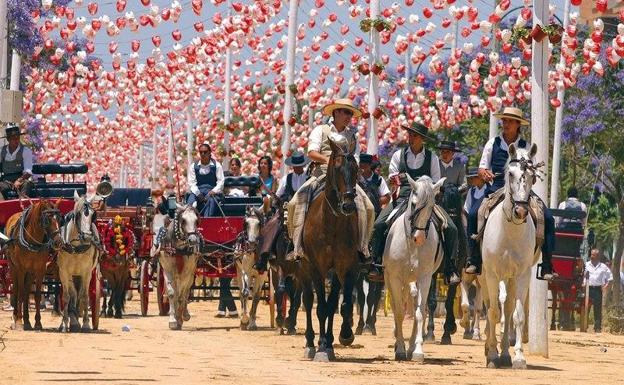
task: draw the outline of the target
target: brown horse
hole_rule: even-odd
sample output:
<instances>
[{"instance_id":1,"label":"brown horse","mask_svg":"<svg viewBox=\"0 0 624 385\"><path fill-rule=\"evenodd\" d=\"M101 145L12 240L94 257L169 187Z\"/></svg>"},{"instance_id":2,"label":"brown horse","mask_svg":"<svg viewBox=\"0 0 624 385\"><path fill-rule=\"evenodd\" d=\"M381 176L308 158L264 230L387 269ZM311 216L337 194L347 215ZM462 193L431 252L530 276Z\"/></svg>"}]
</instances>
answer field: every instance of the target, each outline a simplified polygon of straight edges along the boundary
<instances>
[{"instance_id":1,"label":"brown horse","mask_svg":"<svg viewBox=\"0 0 624 385\"><path fill-rule=\"evenodd\" d=\"M130 264L134 251L135 237L130 225L120 220L119 223L115 222L111 223L106 232L103 241L104 246L108 252L101 257L100 264L100 268L102 276L106 281L110 297L107 304L106 293L104 296L101 314L107 317L122 318L126 298L127 286L130 276ZM120 245L124 246L123 250L120 249Z\"/></svg>"},{"instance_id":2,"label":"brown horse","mask_svg":"<svg viewBox=\"0 0 624 385\"><path fill-rule=\"evenodd\" d=\"M61 217L58 205L46 200L42 200L34 203L21 213L17 213L10 217L6 225L6 232L13 241L7 246L7 252L13 284L12 297L14 329L23 321L23 330L33 330L29 320L29 299L31 287L35 283L35 300L36 312L34 330L42 330L40 310L42 282L46 272L46 267L51 250L58 251L62 245L62 239L60 235L60 229Z\"/></svg>"},{"instance_id":3,"label":"brown horse","mask_svg":"<svg viewBox=\"0 0 624 385\"><path fill-rule=\"evenodd\" d=\"M303 259L300 280L303 287L303 300L306 311L306 356L317 361L326 361L335 359L333 348L333 319L338 303L340 288L343 287L344 299L340 309L343 320L339 336L340 344L349 345L355 340L352 330L353 320L353 288L357 274L359 245L357 208L355 203L358 168L354 155L355 143L337 143L329 139L332 151L328 164L324 190L311 202L304 224L303 245L306 257ZM313 301L312 284L317 294L317 316L319 321L320 333L318 351L315 351L314 340L315 335L312 325L311 316ZM325 293L325 280L332 269L334 270L330 292L327 299Z\"/></svg>"}]
</instances>

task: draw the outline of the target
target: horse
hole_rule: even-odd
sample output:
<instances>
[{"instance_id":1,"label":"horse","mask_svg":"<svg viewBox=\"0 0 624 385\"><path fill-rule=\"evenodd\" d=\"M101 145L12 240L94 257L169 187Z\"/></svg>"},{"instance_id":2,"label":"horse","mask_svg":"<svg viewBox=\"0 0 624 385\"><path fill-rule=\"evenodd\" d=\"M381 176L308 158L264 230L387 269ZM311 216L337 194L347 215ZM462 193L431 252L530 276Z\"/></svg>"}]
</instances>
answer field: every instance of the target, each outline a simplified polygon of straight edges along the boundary
<instances>
[{"instance_id":1,"label":"horse","mask_svg":"<svg viewBox=\"0 0 624 385\"><path fill-rule=\"evenodd\" d=\"M64 246L59 252L57 260L59 275L62 284L64 303L62 311L63 318L59 330L65 332L90 331L88 311L89 305L88 291L93 270L97 264L100 244L97 232L92 223L93 216L95 212L86 196L80 196L74 191L74 209L66 217L61 230ZM82 328L78 321L79 315L83 315Z\"/></svg>"},{"instance_id":2,"label":"horse","mask_svg":"<svg viewBox=\"0 0 624 385\"><path fill-rule=\"evenodd\" d=\"M42 200L34 203L23 211L12 215L8 220L5 228L6 232L13 241L8 244L6 249L13 286L11 300L13 308L13 328L16 329L19 323L23 322L23 330L33 330L29 320L29 299L31 286L35 283L35 330L42 330L40 310L41 296L41 285L46 272L46 268L49 257L51 251L58 251L63 243L60 233L61 216L57 204L46 200Z\"/></svg>"},{"instance_id":3,"label":"horse","mask_svg":"<svg viewBox=\"0 0 624 385\"><path fill-rule=\"evenodd\" d=\"M383 282L370 281L367 274L359 273L356 283L357 300L359 309L359 318L355 333L357 335L367 334L376 335L376 314L378 310L382 291L384 286Z\"/></svg>"},{"instance_id":4,"label":"horse","mask_svg":"<svg viewBox=\"0 0 624 385\"><path fill-rule=\"evenodd\" d=\"M533 161L538 148L534 143L529 150L518 148L512 143L509 147L509 157L505 170L504 200L491 211L484 229L482 246L483 265L481 284L487 294L485 302L488 310L488 322L486 328L487 339L485 345L486 363L489 368L510 367L526 370L526 360L523 353L522 338L517 338L514 347L515 355L512 361L509 351L509 330L512 319L517 336L522 336L525 325L526 308L532 266L539 260L540 250L536 246L536 227L529 213L529 202L531 191L539 165L534 165ZM501 288L506 290L503 308L505 319L501 341L501 352L500 357L497 349L496 326L500 319L500 312L498 304Z\"/></svg>"},{"instance_id":5,"label":"horse","mask_svg":"<svg viewBox=\"0 0 624 385\"><path fill-rule=\"evenodd\" d=\"M384 251L384 279L392 299L391 304L395 322L395 360L407 360L409 356L413 361L424 362L423 344L424 312L429 291L433 272L437 271L443 259L443 251L440 243L441 235L433 224L432 218L435 202L435 196L446 179L440 179L435 185L428 176L422 176L416 182L408 175L407 177L412 189L406 211L395 220L390 229ZM415 314L412 332L407 353L402 330L404 315L403 305L407 302L408 293L413 302Z\"/></svg>"},{"instance_id":6,"label":"horse","mask_svg":"<svg viewBox=\"0 0 624 385\"><path fill-rule=\"evenodd\" d=\"M463 338L466 339L481 340L480 325L481 310L483 306L482 288L481 287L480 279L477 275L462 273L462 280L460 284L462 317L459 324L464 328ZM475 291L475 295L473 301L473 308L474 316L471 318L470 300L469 296L471 287L474 287Z\"/></svg>"},{"instance_id":7,"label":"horse","mask_svg":"<svg viewBox=\"0 0 624 385\"><path fill-rule=\"evenodd\" d=\"M241 313L241 317L240 326L241 330L248 330L253 331L257 330L256 317L257 307L264 284L268 281L268 274L265 272L261 274L254 267L256 260L258 244L260 239L260 233L264 218L264 213L259 209L247 206L244 221L244 230L240 244L240 257L236 259L237 278L240 291ZM252 303L248 313L248 298L252 297Z\"/></svg>"},{"instance_id":8,"label":"horse","mask_svg":"<svg viewBox=\"0 0 624 385\"><path fill-rule=\"evenodd\" d=\"M341 344L347 346L353 343L355 337L352 330L353 318L353 298L352 294L358 268L359 233L356 200L356 187L358 167L354 154L356 142L344 140L336 141L329 137L331 152L328 164L324 188L311 202L305 219L303 231L303 249L306 255L302 260L298 278L303 287L303 300L306 312L306 343L305 354L307 358L312 358L316 361L327 361L335 359L333 348L333 319L338 303L340 288L343 287L343 302L341 306L342 323L339 338ZM315 333L312 326L312 315L313 298L312 285L317 293L317 317L319 322L320 334L317 352L314 345ZM332 278L330 293L326 299L325 292L325 279L332 268L335 272Z\"/></svg>"},{"instance_id":9,"label":"horse","mask_svg":"<svg viewBox=\"0 0 624 385\"><path fill-rule=\"evenodd\" d=\"M190 320L190 315L187 309L189 295L194 279L198 260L200 256L202 239L198 232L199 214L197 210L191 206L182 205L177 207L174 219L169 224L166 228L161 229L159 236L159 262L164 271L165 280L170 307L169 314L169 328L173 330L181 330L184 321Z\"/></svg>"}]
</instances>

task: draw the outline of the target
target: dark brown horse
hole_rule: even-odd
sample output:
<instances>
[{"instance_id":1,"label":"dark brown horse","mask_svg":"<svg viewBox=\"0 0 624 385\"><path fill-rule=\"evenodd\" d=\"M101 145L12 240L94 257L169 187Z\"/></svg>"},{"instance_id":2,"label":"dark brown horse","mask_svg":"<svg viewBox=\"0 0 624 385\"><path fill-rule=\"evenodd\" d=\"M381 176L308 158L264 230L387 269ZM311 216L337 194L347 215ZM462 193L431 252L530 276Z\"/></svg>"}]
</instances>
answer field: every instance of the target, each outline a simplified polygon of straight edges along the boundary
<instances>
[{"instance_id":1,"label":"dark brown horse","mask_svg":"<svg viewBox=\"0 0 624 385\"><path fill-rule=\"evenodd\" d=\"M23 330L33 330L29 318L29 297L33 282L35 285L35 304L36 312L34 330L42 330L40 310L42 281L46 273L46 267L51 251L58 251L62 245L60 230L61 217L58 205L46 200L42 200L34 203L21 213L17 213L10 217L6 225L6 232L13 241L7 246L7 251L13 283L12 296L14 329L23 320Z\"/></svg>"},{"instance_id":2,"label":"dark brown horse","mask_svg":"<svg viewBox=\"0 0 624 385\"><path fill-rule=\"evenodd\" d=\"M340 344L349 345L354 341L353 326L353 300L352 291L357 274L359 245L357 208L355 203L358 168L354 155L355 143L336 143L330 140L332 152L328 164L324 190L312 201L305 219L303 238L303 246L306 257L303 261L301 282L303 286L303 300L306 311L306 356L319 361L334 360L333 343L333 319L338 303L340 288L343 287L344 300L341 306L341 313L343 320L339 336ZM314 344L315 334L312 325L311 316L313 301L312 284L317 294L317 316L319 321L320 335L317 353ZM325 281L330 270L334 271L330 292L327 299L325 293Z\"/></svg>"},{"instance_id":3,"label":"dark brown horse","mask_svg":"<svg viewBox=\"0 0 624 385\"><path fill-rule=\"evenodd\" d=\"M107 304L106 293L103 298L102 315L108 317L113 317L113 306L114 308L114 318L122 318L126 298L127 286L130 276L130 262L134 253L135 237L129 225L119 220L119 223L113 222L106 232L103 241L104 246L107 251L101 258L100 263L100 268L102 276L106 281L108 290L110 297ZM123 252L120 248L120 244L124 246Z\"/></svg>"}]
</instances>

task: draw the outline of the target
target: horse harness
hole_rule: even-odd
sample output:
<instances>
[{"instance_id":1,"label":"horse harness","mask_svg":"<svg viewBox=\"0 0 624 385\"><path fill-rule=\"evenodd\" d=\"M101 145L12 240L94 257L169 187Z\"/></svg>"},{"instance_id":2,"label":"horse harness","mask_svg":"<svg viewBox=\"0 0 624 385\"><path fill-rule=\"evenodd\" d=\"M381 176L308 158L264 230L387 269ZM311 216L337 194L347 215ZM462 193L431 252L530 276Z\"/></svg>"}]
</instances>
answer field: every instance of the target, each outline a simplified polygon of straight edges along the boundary
<instances>
[{"instance_id":1,"label":"horse harness","mask_svg":"<svg viewBox=\"0 0 624 385\"><path fill-rule=\"evenodd\" d=\"M525 172L528 171L532 172L533 182L531 183L535 183L537 177L543 180L543 177L539 174L540 168L544 166L544 161L534 165L531 159L520 158L522 159L510 159L509 164L515 163L519 163L520 168L523 173L521 180L526 178ZM515 200L511 191L509 188L508 195L510 200L513 207L520 206L524 208L528 211L532 211L528 200L520 201ZM503 212L508 223L512 223L518 225L526 223L527 219L526 217L520 222L514 221L512 213L508 213L503 206Z\"/></svg>"},{"instance_id":2,"label":"horse harness","mask_svg":"<svg viewBox=\"0 0 624 385\"><path fill-rule=\"evenodd\" d=\"M82 212L80 211L73 211L67 214L64 219L64 224L67 224L73 220L78 232L78 238L67 241L69 242L64 242L63 246L63 250L69 253L76 254L80 254L85 252L93 246L95 246L97 250L103 251L103 245L96 232L89 235L84 232L81 226L82 220L82 215L88 216L89 210L93 210L89 203L85 202ZM63 239L65 239L67 227L63 225ZM95 220L96 213L94 211L92 220Z\"/></svg>"},{"instance_id":3,"label":"horse harness","mask_svg":"<svg viewBox=\"0 0 624 385\"><path fill-rule=\"evenodd\" d=\"M61 215L59 209L47 209L43 211L42 223L42 227L46 229L43 240L40 242L35 240L33 236L26 231L26 223L25 225L26 217L31 213L32 206L29 206L22 214L12 232L13 233L17 230L17 239L21 247L35 253L50 249L52 245L54 237L60 233L60 229L58 229L49 234L48 226L50 225L51 217L56 217L59 222ZM26 235L34 241L27 241L25 234ZM11 238L15 238L13 234L12 234Z\"/></svg>"},{"instance_id":4,"label":"horse harness","mask_svg":"<svg viewBox=\"0 0 624 385\"><path fill-rule=\"evenodd\" d=\"M179 218L181 213L177 212L173 219L171 225L173 228L171 230L166 227L161 227L156 240L156 247L162 247L170 256L188 256L193 254L202 249L203 245L203 238L197 231L189 233L184 233L182 229L182 224ZM191 245L187 239L192 235L198 236L199 242L198 246Z\"/></svg>"},{"instance_id":5,"label":"horse harness","mask_svg":"<svg viewBox=\"0 0 624 385\"><path fill-rule=\"evenodd\" d=\"M342 210L334 208L326 193L325 196L325 200L332 213L336 217L340 217L341 215L348 216L342 212ZM339 152L341 153L333 154L334 158L342 158L346 161L344 162L352 160L355 161L354 155L350 153L346 153L343 151ZM339 194L340 194L336 181L336 179L332 176L330 183L332 189L336 194L340 202ZM356 195L356 189L353 189L353 194ZM328 179L326 175L326 179Z\"/></svg>"},{"instance_id":6,"label":"horse harness","mask_svg":"<svg viewBox=\"0 0 624 385\"><path fill-rule=\"evenodd\" d=\"M434 261L437 261L442 242L444 242L444 232L442 231L444 224L444 222L435 211L436 211L436 205L434 204L431 214L427 221L425 227L420 227L415 224L417 220L419 215L426 205L424 205L414 210L410 214L409 219L410 231L405 233L410 236L415 231L420 230L425 232L425 238L427 238L429 232L430 226L433 222L435 228L440 230L438 232L439 234ZM411 249L411 242L408 242L408 248Z\"/></svg>"}]
</instances>

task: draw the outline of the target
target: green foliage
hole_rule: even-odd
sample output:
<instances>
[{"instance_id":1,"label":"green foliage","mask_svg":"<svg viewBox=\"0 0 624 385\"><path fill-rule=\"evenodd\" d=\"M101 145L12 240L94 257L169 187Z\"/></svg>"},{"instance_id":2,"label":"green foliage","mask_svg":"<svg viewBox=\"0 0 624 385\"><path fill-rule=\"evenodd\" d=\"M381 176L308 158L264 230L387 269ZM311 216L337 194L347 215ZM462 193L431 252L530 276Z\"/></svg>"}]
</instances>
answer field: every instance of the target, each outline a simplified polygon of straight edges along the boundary
<instances>
[{"instance_id":1,"label":"green foliage","mask_svg":"<svg viewBox=\"0 0 624 385\"><path fill-rule=\"evenodd\" d=\"M589 227L594 229L597 245L601 245L605 248L610 248L619 234L619 224L620 220L617 206L604 195L601 195L599 199L590 207L588 222Z\"/></svg>"}]
</instances>

